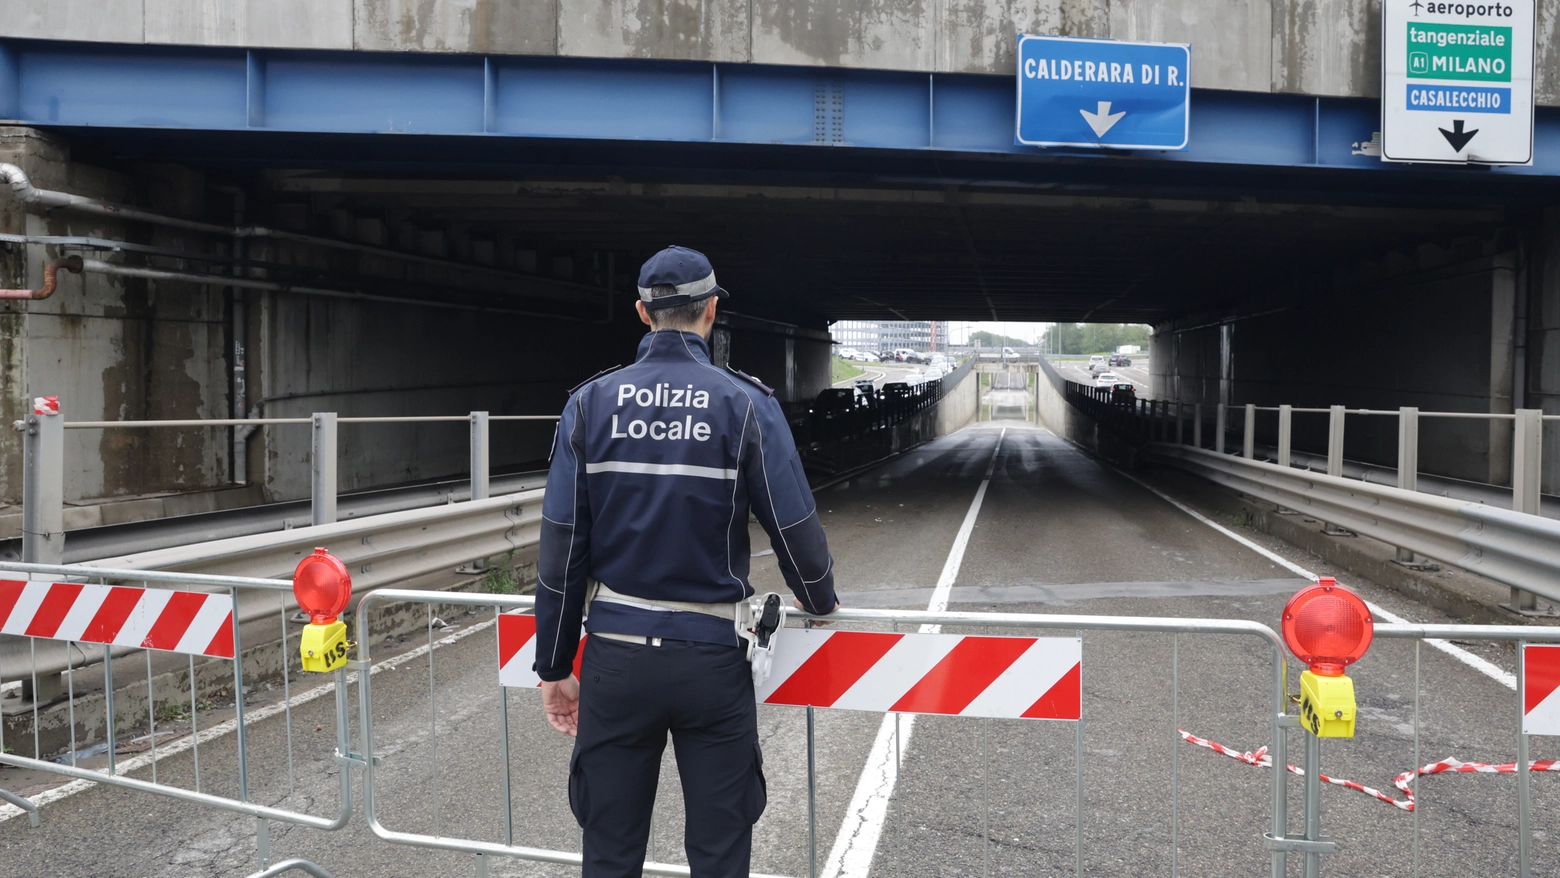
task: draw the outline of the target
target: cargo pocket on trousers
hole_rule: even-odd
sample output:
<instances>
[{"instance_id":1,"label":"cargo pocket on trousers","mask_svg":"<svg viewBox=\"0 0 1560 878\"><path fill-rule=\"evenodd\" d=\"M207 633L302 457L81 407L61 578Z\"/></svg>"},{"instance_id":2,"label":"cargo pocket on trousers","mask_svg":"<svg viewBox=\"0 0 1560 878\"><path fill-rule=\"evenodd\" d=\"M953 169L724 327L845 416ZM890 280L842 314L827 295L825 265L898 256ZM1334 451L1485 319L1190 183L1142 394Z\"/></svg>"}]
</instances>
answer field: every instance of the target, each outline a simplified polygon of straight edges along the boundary
<instances>
[{"instance_id":1,"label":"cargo pocket on trousers","mask_svg":"<svg viewBox=\"0 0 1560 878\"><path fill-rule=\"evenodd\" d=\"M756 824L767 806L767 783L763 771L763 759L760 746L756 741L753 746L753 759L749 786L744 802L744 817L749 824Z\"/></svg>"},{"instance_id":2,"label":"cargo pocket on trousers","mask_svg":"<svg viewBox=\"0 0 1560 878\"><path fill-rule=\"evenodd\" d=\"M569 768L568 787L568 797L571 810L581 828L585 828L589 813L589 799L583 767L580 763L579 753L575 752L571 757Z\"/></svg>"}]
</instances>

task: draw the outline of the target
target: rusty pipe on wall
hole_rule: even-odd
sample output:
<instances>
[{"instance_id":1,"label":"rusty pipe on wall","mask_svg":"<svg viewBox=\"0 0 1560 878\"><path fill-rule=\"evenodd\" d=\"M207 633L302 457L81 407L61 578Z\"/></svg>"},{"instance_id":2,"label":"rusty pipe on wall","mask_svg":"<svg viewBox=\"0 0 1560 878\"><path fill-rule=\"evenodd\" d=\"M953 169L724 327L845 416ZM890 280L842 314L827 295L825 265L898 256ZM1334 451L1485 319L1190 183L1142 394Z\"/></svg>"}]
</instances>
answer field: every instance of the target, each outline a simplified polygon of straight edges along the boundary
<instances>
[{"instance_id":1,"label":"rusty pipe on wall","mask_svg":"<svg viewBox=\"0 0 1560 878\"><path fill-rule=\"evenodd\" d=\"M78 275L83 271L83 260L78 254L51 260L45 265L43 285L38 289L0 289L0 300L42 300L51 296L56 291L58 272L62 268Z\"/></svg>"}]
</instances>

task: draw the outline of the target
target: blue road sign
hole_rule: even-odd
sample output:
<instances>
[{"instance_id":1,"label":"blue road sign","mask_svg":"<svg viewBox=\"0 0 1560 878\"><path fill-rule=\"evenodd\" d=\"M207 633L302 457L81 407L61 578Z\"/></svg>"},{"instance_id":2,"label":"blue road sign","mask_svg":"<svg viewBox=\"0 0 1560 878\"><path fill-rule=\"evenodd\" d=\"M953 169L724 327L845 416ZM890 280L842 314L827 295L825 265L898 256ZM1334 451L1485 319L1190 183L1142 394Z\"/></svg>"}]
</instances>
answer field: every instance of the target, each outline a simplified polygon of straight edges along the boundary
<instances>
[{"instance_id":1,"label":"blue road sign","mask_svg":"<svg viewBox=\"0 0 1560 878\"><path fill-rule=\"evenodd\" d=\"M1172 150L1186 149L1188 142L1188 112L1190 92L1190 46L1184 45L1022 35L1018 37L1018 86L1017 143L1030 145Z\"/></svg>"}]
</instances>

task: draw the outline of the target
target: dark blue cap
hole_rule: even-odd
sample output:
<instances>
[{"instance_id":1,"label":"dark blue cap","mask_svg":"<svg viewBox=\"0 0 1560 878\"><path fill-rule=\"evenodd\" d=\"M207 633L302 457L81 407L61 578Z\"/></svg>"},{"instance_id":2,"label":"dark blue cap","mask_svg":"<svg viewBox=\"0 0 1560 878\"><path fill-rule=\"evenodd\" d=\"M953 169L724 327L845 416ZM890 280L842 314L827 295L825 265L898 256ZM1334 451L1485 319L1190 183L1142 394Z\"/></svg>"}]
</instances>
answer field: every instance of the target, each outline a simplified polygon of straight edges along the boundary
<instances>
[{"instance_id":1,"label":"dark blue cap","mask_svg":"<svg viewBox=\"0 0 1560 878\"><path fill-rule=\"evenodd\" d=\"M727 298L730 294L718 285L711 265L707 257L698 251L675 245L666 248L652 256L642 267L638 282L639 297L647 309L660 309L698 302L713 295Z\"/></svg>"}]
</instances>

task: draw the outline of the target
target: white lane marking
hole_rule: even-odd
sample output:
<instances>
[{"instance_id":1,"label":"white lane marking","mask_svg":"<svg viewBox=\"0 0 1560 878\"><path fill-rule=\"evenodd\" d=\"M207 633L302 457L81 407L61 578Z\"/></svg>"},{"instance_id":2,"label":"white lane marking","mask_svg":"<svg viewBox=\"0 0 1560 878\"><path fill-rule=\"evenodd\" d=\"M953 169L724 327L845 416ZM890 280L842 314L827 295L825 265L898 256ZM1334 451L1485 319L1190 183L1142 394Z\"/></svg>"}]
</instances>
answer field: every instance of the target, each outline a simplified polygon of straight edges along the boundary
<instances>
[{"instance_id":1,"label":"white lane marking","mask_svg":"<svg viewBox=\"0 0 1560 878\"><path fill-rule=\"evenodd\" d=\"M838 834L821 874L825 878L867 878L886 820L888 806L896 787L900 759L910 743L916 715L889 714L884 717L874 741ZM979 487L957 534L928 605L928 611L945 611L1007 431L1003 427ZM921 625L920 633L939 633L939 625Z\"/></svg>"},{"instance_id":2,"label":"white lane marking","mask_svg":"<svg viewBox=\"0 0 1560 878\"><path fill-rule=\"evenodd\" d=\"M1213 521L1129 473L1118 469L1116 471L1202 523L1268 559L1312 581L1320 579L1317 574L1236 533ZM1443 639L1425 638L1425 643L1443 652L1512 690L1516 690L1516 677L1490 662ZM1394 624L1411 624L1405 619L1367 600L1367 606L1374 615Z\"/></svg>"},{"instance_id":3,"label":"white lane marking","mask_svg":"<svg viewBox=\"0 0 1560 878\"><path fill-rule=\"evenodd\" d=\"M493 626L496 621L491 619L456 632L433 643L420 646L406 653L378 662L371 666L371 675L394 668L428 653L431 649L451 644ZM230 719L200 731L198 735L182 738L158 747L157 756L160 761L192 749L196 743L204 743L237 730L237 719ZM27 798L39 807L61 800L96 786L95 782L78 779ZM285 712L288 702L279 702L245 713L245 725L249 726ZM310 702L334 691L334 681L294 695L289 702L294 706ZM152 753L146 753L117 763L116 774L123 775L152 765ZM26 813L21 809L8 804L0 804L0 823ZM351 672L346 676L349 685L357 681L357 672Z\"/></svg>"}]
</instances>

